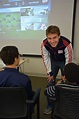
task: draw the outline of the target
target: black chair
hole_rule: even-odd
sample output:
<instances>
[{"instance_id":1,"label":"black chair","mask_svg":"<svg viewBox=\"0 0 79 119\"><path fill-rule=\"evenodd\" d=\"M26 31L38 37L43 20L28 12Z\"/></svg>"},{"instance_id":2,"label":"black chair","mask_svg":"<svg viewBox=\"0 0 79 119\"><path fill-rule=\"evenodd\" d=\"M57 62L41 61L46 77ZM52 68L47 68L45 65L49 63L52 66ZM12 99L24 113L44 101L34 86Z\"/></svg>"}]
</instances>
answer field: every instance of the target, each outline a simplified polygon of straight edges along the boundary
<instances>
[{"instance_id":1,"label":"black chair","mask_svg":"<svg viewBox=\"0 0 79 119\"><path fill-rule=\"evenodd\" d=\"M53 119L59 119L60 118L65 119L79 119L79 85L78 87L74 86L75 87L71 86L72 87L59 85L57 86L56 87L56 102L55 106L54 115L52 118ZM60 117L58 118L56 117Z\"/></svg>"},{"instance_id":2,"label":"black chair","mask_svg":"<svg viewBox=\"0 0 79 119\"><path fill-rule=\"evenodd\" d=\"M20 87L0 87L0 118L9 118L7 119L12 118L22 118L31 119L32 117L32 109L35 104L37 105L37 119L41 118L40 117L40 112L39 107L40 109L39 105L40 107L39 103L40 91L42 89L38 88L33 97L32 100L28 100L28 97L26 92L24 88Z\"/></svg>"}]
</instances>

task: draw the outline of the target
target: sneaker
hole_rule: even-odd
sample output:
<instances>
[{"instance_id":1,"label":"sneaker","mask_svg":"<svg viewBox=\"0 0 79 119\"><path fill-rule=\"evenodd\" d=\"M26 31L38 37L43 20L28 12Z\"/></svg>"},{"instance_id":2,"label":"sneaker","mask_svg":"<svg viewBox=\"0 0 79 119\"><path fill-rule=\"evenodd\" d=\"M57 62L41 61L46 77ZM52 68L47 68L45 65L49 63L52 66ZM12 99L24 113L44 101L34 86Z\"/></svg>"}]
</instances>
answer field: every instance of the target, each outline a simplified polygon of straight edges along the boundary
<instances>
[{"instance_id":1,"label":"sneaker","mask_svg":"<svg viewBox=\"0 0 79 119\"><path fill-rule=\"evenodd\" d=\"M44 111L44 114L50 114L52 112L52 108L50 106L48 109L47 107Z\"/></svg>"}]
</instances>

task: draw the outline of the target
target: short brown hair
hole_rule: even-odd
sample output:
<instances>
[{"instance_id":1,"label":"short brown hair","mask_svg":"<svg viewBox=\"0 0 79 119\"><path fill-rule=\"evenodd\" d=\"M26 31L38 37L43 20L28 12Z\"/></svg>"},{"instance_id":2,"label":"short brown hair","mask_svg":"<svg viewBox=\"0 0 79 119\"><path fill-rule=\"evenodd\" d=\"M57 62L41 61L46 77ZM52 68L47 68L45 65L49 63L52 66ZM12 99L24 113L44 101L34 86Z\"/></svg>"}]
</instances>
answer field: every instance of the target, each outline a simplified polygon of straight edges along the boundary
<instances>
[{"instance_id":1,"label":"short brown hair","mask_svg":"<svg viewBox=\"0 0 79 119\"><path fill-rule=\"evenodd\" d=\"M59 35L60 35L60 29L56 26L51 25L47 27L49 28L46 29L46 37L49 33L54 34L55 34L55 33Z\"/></svg>"},{"instance_id":2,"label":"short brown hair","mask_svg":"<svg viewBox=\"0 0 79 119\"><path fill-rule=\"evenodd\" d=\"M6 46L2 48L0 53L0 57L4 63L4 64L9 65L13 64L16 57L17 58L18 58L19 52L18 53L18 48L15 46Z\"/></svg>"}]
</instances>

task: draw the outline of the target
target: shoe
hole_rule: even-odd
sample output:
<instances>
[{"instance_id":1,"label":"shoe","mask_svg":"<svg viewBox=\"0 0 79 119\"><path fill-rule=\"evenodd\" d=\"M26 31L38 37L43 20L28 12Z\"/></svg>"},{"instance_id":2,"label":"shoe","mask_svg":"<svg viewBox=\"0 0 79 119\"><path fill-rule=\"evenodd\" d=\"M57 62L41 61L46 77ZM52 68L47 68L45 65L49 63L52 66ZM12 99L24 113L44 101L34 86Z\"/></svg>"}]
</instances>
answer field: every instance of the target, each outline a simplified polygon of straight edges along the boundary
<instances>
[{"instance_id":1,"label":"shoe","mask_svg":"<svg viewBox=\"0 0 79 119\"><path fill-rule=\"evenodd\" d=\"M44 114L50 114L52 112L52 108L50 106L48 109L47 107L44 111Z\"/></svg>"}]
</instances>

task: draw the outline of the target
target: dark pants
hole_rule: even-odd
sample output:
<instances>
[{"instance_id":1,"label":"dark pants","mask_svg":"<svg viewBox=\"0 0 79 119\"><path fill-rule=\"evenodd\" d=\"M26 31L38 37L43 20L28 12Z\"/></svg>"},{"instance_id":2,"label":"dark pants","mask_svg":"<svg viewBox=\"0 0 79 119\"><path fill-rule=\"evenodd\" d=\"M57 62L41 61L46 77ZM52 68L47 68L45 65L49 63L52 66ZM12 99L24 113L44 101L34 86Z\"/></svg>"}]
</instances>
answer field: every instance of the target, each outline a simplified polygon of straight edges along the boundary
<instances>
[{"instance_id":1,"label":"dark pants","mask_svg":"<svg viewBox=\"0 0 79 119\"><path fill-rule=\"evenodd\" d=\"M51 61L51 67L54 78L55 79L58 73L59 69L61 70L61 75L64 76L64 68L65 64L66 63L62 62Z\"/></svg>"}]
</instances>

